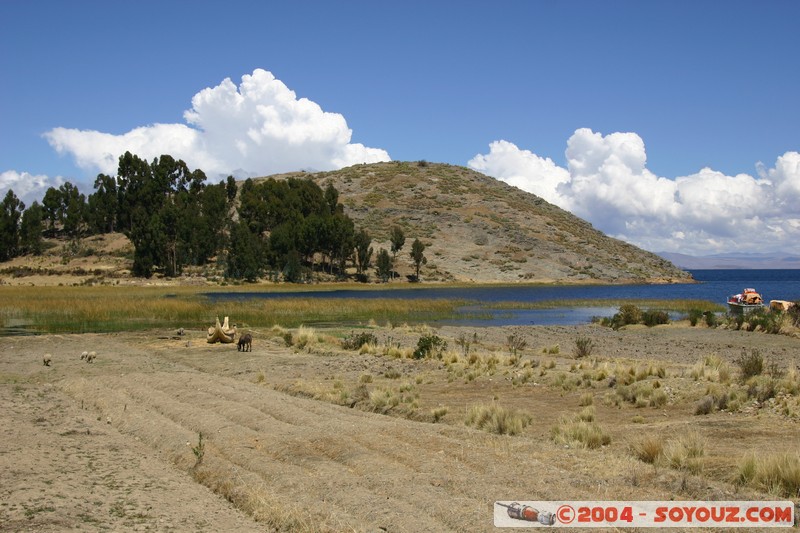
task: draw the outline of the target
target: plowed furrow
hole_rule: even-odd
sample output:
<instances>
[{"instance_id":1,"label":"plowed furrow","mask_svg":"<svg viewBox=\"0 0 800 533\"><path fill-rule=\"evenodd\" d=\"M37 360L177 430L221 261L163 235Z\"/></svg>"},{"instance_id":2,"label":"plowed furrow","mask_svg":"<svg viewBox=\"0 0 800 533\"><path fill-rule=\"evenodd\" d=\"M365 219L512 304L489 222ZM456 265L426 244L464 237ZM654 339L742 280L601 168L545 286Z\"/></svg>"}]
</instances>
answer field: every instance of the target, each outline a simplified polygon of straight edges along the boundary
<instances>
[{"instance_id":1,"label":"plowed furrow","mask_svg":"<svg viewBox=\"0 0 800 533\"><path fill-rule=\"evenodd\" d=\"M197 391L197 385L210 385L202 375L167 385L157 373L144 376L105 377L67 387L68 391L93 403L120 429L151 445L180 465L187 466L192 464L191 445L197 444L197 432L206 435L206 454L232 472L256 474L275 494L301 494L325 516L352 514L356 523L368 523L377 517L415 515L427 498L411 498L396 491L397 481L413 481L416 474L413 468L393 460L388 454L378 453L352 439L358 426L388 423L395 423L392 419L289 396L264 388L255 391L273 399L272 405L284 416L303 418L310 411L323 411L325 416L313 416L309 426L292 426L278 422L260 409L256 410L265 420L261 431L253 430L254 422L240 423L241 413L254 410L246 404L215 401L213 390Z\"/></svg>"}]
</instances>

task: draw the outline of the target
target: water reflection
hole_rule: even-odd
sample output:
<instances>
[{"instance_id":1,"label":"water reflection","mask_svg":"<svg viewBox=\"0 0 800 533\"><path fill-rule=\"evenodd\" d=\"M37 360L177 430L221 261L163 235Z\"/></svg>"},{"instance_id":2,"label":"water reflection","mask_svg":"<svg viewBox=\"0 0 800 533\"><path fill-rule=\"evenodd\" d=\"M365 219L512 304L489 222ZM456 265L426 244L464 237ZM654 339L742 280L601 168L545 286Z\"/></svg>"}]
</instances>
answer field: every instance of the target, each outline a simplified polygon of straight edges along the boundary
<instances>
[{"instance_id":1,"label":"water reflection","mask_svg":"<svg viewBox=\"0 0 800 533\"><path fill-rule=\"evenodd\" d=\"M577 325L590 323L594 317L611 317L619 310L614 307L564 307L539 309L491 310L491 317L486 316L487 310L474 306L458 309L462 318L438 321L437 323L443 325L467 326L474 327L505 326L540 325Z\"/></svg>"}]
</instances>

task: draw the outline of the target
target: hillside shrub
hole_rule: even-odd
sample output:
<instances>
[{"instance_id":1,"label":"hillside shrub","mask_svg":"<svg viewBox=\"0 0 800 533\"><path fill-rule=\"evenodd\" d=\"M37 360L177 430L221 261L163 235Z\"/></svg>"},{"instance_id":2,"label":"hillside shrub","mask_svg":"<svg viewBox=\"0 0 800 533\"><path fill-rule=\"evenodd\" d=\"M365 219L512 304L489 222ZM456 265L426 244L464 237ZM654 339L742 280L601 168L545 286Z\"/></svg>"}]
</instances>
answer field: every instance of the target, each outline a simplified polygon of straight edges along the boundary
<instances>
[{"instance_id":1,"label":"hillside shrub","mask_svg":"<svg viewBox=\"0 0 800 533\"><path fill-rule=\"evenodd\" d=\"M654 408L660 408L667 404L669 397L666 392L662 389L654 389L650 397L648 405Z\"/></svg>"},{"instance_id":2,"label":"hillside shrub","mask_svg":"<svg viewBox=\"0 0 800 533\"><path fill-rule=\"evenodd\" d=\"M642 313L642 322L649 327L663 324L667 324L670 322L668 313L664 311L658 310L647 310Z\"/></svg>"},{"instance_id":3,"label":"hillside shrub","mask_svg":"<svg viewBox=\"0 0 800 533\"><path fill-rule=\"evenodd\" d=\"M714 402L713 398L709 395L707 395L698 402L695 406L694 415L705 415L709 414L713 411L714 407Z\"/></svg>"},{"instance_id":4,"label":"hillside shrub","mask_svg":"<svg viewBox=\"0 0 800 533\"><path fill-rule=\"evenodd\" d=\"M746 314L745 321L747 325L747 331L754 331L759 330L766 333L775 334L780 332L782 321L782 313L772 312L763 308L754 310Z\"/></svg>"},{"instance_id":5,"label":"hillside shrub","mask_svg":"<svg viewBox=\"0 0 800 533\"><path fill-rule=\"evenodd\" d=\"M764 375L762 376L754 376L748 383L747 393L748 397L762 403L767 401L775 397L778 391L778 383L771 377Z\"/></svg>"},{"instance_id":6,"label":"hillside shrub","mask_svg":"<svg viewBox=\"0 0 800 533\"><path fill-rule=\"evenodd\" d=\"M640 324L644 324L651 326L669 323L669 315L664 311L644 311L634 304L625 304L620 307L618 312L612 318L600 320L601 325L608 326L615 330L627 325Z\"/></svg>"},{"instance_id":7,"label":"hillside shrub","mask_svg":"<svg viewBox=\"0 0 800 533\"><path fill-rule=\"evenodd\" d=\"M594 347L594 343L591 338L587 337L578 337L575 341L575 346L573 350L573 353L576 358L583 358L588 357L592 354Z\"/></svg>"},{"instance_id":8,"label":"hillside shrub","mask_svg":"<svg viewBox=\"0 0 800 533\"><path fill-rule=\"evenodd\" d=\"M800 327L800 301L796 301L793 306L789 309L787 313L790 318L791 324L796 327Z\"/></svg>"},{"instance_id":9,"label":"hillside shrub","mask_svg":"<svg viewBox=\"0 0 800 533\"><path fill-rule=\"evenodd\" d=\"M618 327L631 324L639 324L642 320L642 312L640 308L633 304L624 304L619 308L619 312L614 317L614 322L618 324Z\"/></svg>"},{"instance_id":10,"label":"hillside shrub","mask_svg":"<svg viewBox=\"0 0 800 533\"><path fill-rule=\"evenodd\" d=\"M700 320L703 316L703 311L696 309L691 309L688 314L688 319L692 327L697 326Z\"/></svg>"},{"instance_id":11,"label":"hillside shrub","mask_svg":"<svg viewBox=\"0 0 800 533\"><path fill-rule=\"evenodd\" d=\"M728 321L729 327L734 328L732 329L740 330L745 322L745 318L743 313L728 313Z\"/></svg>"},{"instance_id":12,"label":"hillside shrub","mask_svg":"<svg viewBox=\"0 0 800 533\"><path fill-rule=\"evenodd\" d=\"M527 345L527 341L521 332L514 330L507 338L507 345L509 352L512 356L516 356L518 351L522 351Z\"/></svg>"},{"instance_id":13,"label":"hillside shrub","mask_svg":"<svg viewBox=\"0 0 800 533\"><path fill-rule=\"evenodd\" d=\"M445 340L434 334L426 334L421 337L413 354L413 359L420 359L428 357L434 357L441 358L442 354L447 348L447 343Z\"/></svg>"},{"instance_id":14,"label":"hillside shrub","mask_svg":"<svg viewBox=\"0 0 800 533\"><path fill-rule=\"evenodd\" d=\"M282 337L287 347L290 347L294 345L294 339L293 334L289 331L287 331L282 334Z\"/></svg>"},{"instance_id":15,"label":"hillside shrub","mask_svg":"<svg viewBox=\"0 0 800 533\"><path fill-rule=\"evenodd\" d=\"M359 333L353 332L342 340L342 347L347 350L358 350L366 344L371 345L378 345L378 338L372 332L361 332Z\"/></svg>"},{"instance_id":16,"label":"hillside shrub","mask_svg":"<svg viewBox=\"0 0 800 533\"><path fill-rule=\"evenodd\" d=\"M478 336L477 332L473 332L472 336L468 336L468 335L462 332L455 340L456 344L462 348L463 354L466 358L469 354L472 344L478 343Z\"/></svg>"},{"instance_id":17,"label":"hillside shrub","mask_svg":"<svg viewBox=\"0 0 800 533\"><path fill-rule=\"evenodd\" d=\"M702 314L705 318L705 322L708 327L715 327L718 325L718 321L717 316L714 312L710 311L706 311Z\"/></svg>"},{"instance_id":18,"label":"hillside shrub","mask_svg":"<svg viewBox=\"0 0 800 533\"><path fill-rule=\"evenodd\" d=\"M752 349L749 354L746 349L743 349L740 357L735 362L739 367L741 374L741 378L743 382L754 376L760 375L764 369L764 362L763 357L757 349Z\"/></svg>"}]
</instances>

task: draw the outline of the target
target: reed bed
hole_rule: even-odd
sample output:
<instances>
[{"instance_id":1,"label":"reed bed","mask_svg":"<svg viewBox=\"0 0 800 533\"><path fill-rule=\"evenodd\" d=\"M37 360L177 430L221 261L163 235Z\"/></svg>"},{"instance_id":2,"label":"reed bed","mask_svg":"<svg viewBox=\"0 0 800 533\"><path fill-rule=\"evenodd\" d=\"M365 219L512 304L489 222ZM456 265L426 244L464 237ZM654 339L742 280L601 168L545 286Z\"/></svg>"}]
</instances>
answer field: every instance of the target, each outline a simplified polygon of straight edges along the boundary
<instances>
[{"instance_id":1,"label":"reed bed","mask_svg":"<svg viewBox=\"0 0 800 533\"><path fill-rule=\"evenodd\" d=\"M270 327L277 324L287 327L297 327L304 324L341 324L366 323L370 321L396 323L410 322L415 323L457 316L456 308L464 305L463 301L431 299L335 299L313 298L212 300L204 294L203 289L166 287L101 287L0 287L0 325L5 331L15 326L34 333L73 333L133 331L167 327L203 328L213 324L216 317L230 316L232 322L249 327Z\"/></svg>"}]
</instances>

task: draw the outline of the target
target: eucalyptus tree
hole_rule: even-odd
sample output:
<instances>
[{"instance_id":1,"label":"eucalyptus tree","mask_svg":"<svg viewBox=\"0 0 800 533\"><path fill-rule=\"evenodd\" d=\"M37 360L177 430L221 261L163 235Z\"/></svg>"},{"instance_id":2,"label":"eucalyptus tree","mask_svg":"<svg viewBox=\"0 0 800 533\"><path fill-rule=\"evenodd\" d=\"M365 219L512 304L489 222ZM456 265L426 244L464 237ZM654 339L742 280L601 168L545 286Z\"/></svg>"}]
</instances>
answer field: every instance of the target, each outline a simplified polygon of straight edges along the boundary
<instances>
[{"instance_id":1,"label":"eucalyptus tree","mask_svg":"<svg viewBox=\"0 0 800 533\"><path fill-rule=\"evenodd\" d=\"M263 264L264 244L261 238L250 230L245 222L240 221L232 224L230 232L230 239L226 254L225 267L225 273L228 278L243 279L252 282L256 281L263 273Z\"/></svg>"},{"instance_id":2,"label":"eucalyptus tree","mask_svg":"<svg viewBox=\"0 0 800 533\"><path fill-rule=\"evenodd\" d=\"M235 178L231 174L226 178L225 185L226 196L229 204L232 204L236 198L238 190Z\"/></svg>"},{"instance_id":3,"label":"eucalyptus tree","mask_svg":"<svg viewBox=\"0 0 800 533\"><path fill-rule=\"evenodd\" d=\"M40 255L43 250L43 243L42 236L44 229L44 212L42 206L35 200L22 214L19 232L20 252L36 255Z\"/></svg>"},{"instance_id":4,"label":"eucalyptus tree","mask_svg":"<svg viewBox=\"0 0 800 533\"><path fill-rule=\"evenodd\" d=\"M387 249L381 248L377 254L376 263L376 273L379 279L383 282L387 282L392 273L392 260Z\"/></svg>"},{"instance_id":5,"label":"eucalyptus tree","mask_svg":"<svg viewBox=\"0 0 800 533\"><path fill-rule=\"evenodd\" d=\"M25 205L22 201L17 198L13 190L9 189L0 206L0 261L4 261L16 257L19 253L20 222Z\"/></svg>"},{"instance_id":6,"label":"eucalyptus tree","mask_svg":"<svg viewBox=\"0 0 800 533\"><path fill-rule=\"evenodd\" d=\"M332 265L337 264L340 276L344 276L347 261L352 258L354 247L355 228L352 219L342 213L338 213L330 217L329 229L330 228L328 247Z\"/></svg>"},{"instance_id":7,"label":"eucalyptus tree","mask_svg":"<svg viewBox=\"0 0 800 533\"><path fill-rule=\"evenodd\" d=\"M95 192L89 195L87 201L87 206L89 223L93 231L97 233L111 233L117 230L117 215L119 206L119 202L117 186L117 180L113 177L103 174L98 174L95 180L94 185Z\"/></svg>"},{"instance_id":8,"label":"eucalyptus tree","mask_svg":"<svg viewBox=\"0 0 800 533\"><path fill-rule=\"evenodd\" d=\"M52 237L60 232L73 238L81 237L87 228L87 207L86 198L75 185L67 181L58 188L50 187L46 191L42 201L43 213L44 217L47 222L47 231Z\"/></svg>"},{"instance_id":9,"label":"eucalyptus tree","mask_svg":"<svg viewBox=\"0 0 800 533\"><path fill-rule=\"evenodd\" d=\"M332 182L329 182L326 187L324 194L324 198L326 203L328 207L329 213L332 215L337 213L337 211L342 212L343 208L339 202L339 194Z\"/></svg>"},{"instance_id":10,"label":"eucalyptus tree","mask_svg":"<svg viewBox=\"0 0 800 533\"><path fill-rule=\"evenodd\" d=\"M87 208L85 195L80 192L77 187L69 182L65 182L59 189L63 216L62 221L64 233L68 236L76 239L82 237L86 229L86 222Z\"/></svg>"},{"instance_id":11,"label":"eucalyptus tree","mask_svg":"<svg viewBox=\"0 0 800 533\"><path fill-rule=\"evenodd\" d=\"M354 241L356 253L355 252L357 273L360 275L364 275L366 271L370 266L371 259L373 252L373 248L370 246L371 242L371 238L365 229L361 229L355 234Z\"/></svg>"},{"instance_id":12,"label":"eucalyptus tree","mask_svg":"<svg viewBox=\"0 0 800 533\"><path fill-rule=\"evenodd\" d=\"M390 237L391 249L393 256L393 271L396 259L396 255L403 247L405 243L405 235L402 229L398 226L394 226L391 231Z\"/></svg>"},{"instance_id":13,"label":"eucalyptus tree","mask_svg":"<svg viewBox=\"0 0 800 533\"><path fill-rule=\"evenodd\" d=\"M125 152L119 159L116 181L117 185L118 203L117 221L119 230L127 234L133 230L135 224L146 224L141 215L135 216L136 207L147 206L152 209L158 209L161 205L151 195L152 188L146 185L152 180L152 171L148 162L129 152Z\"/></svg>"},{"instance_id":14,"label":"eucalyptus tree","mask_svg":"<svg viewBox=\"0 0 800 533\"><path fill-rule=\"evenodd\" d=\"M415 279L419 282L419 277L421 265L427 263L427 259L424 255L425 246L419 239L415 239L412 244L411 257L414 263L415 267Z\"/></svg>"},{"instance_id":15,"label":"eucalyptus tree","mask_svg":"<svg viewBox=\"0 0 800 533\"><path fill-rule=\"evenodd\" d=\"M127 151L119 160L117 183L118 208L117 224L134 245L134 274L150 277L156 268L162 268L167 276L179 275L186 264L202 265L218 251L221 242L220 233L224 228L227 215L227 197L224 183L209 189L205 184L206 177L202 170L191 171L185 163L166 154L156 158L150 163Z\"/></svg>"}]
</instances>

